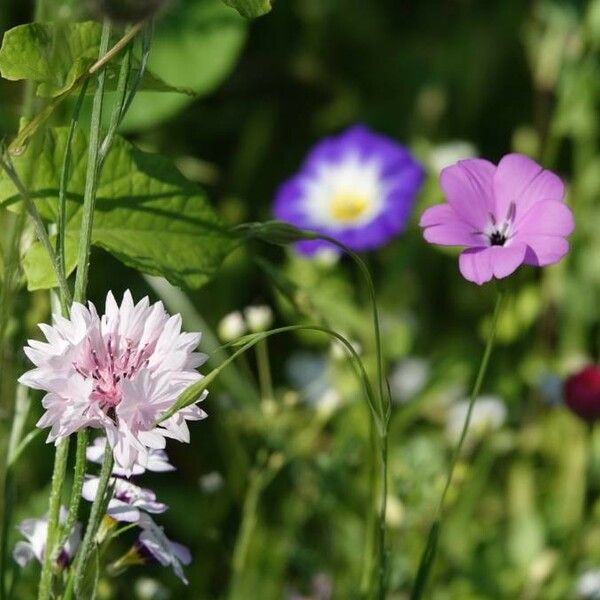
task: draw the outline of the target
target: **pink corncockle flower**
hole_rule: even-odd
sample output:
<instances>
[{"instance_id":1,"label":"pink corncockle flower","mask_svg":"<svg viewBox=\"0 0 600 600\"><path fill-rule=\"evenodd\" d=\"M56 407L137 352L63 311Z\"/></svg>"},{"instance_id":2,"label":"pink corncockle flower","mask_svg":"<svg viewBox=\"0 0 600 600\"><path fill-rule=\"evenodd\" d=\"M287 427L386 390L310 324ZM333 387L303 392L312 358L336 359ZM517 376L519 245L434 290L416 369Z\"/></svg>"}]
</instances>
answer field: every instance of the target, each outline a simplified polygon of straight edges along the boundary
<instances>
[{"instance_id":1,"label":"pink corncockle flower","mask_svg":"<svg viewBox=\"0 0 600 600\"><path fill-rule=\"evenodd\" d=\"M107 510L107 515L117 521L135 523L140 520L142 512L157 514L164 513L168 508L167 504L157 501L155 494L152 490L140 487L122 478L116 477L110 479L109 488L114 486L113 496L109 502ZM82 489L82 497L93 503L97 493L99 482L99 477L87 476Z\"/></svg>"},{"instance_id":2,"label":"pink corncockle flower","mask_svg":"<svg viewBox=\"0 0 600 600\"><path fill-rule=\"evenodd\" d=\"M145 457L146 461L143 465L135 462L130 469L130 475L136 476L144 474L147 470L153 472L167 472L174 471L175 467L169 463L168 457L165 451L161 449L149 449ZM101 464L107 441L106 437L97 437L90 446L86 449L86 458L91 462ZM127 472L116 464L112 471L113 475L121 477L127 476Z\"/></svg>"},{"instance_id":3,"label":"pink corncockle flower","mask_svg":"<svg viewBox=\"0 0 600 600\"><path fill-rule=\"evenodd\" d=\"M184 408L168 419L157 425L158 420L188 386L202 377L196 370L207 357L195 351L201 339L200 333L181 333L181 315L169 316L160 301L151 305L147 297L136 304L127 290L119 307L110 291L107 296L105 314L100 318L93 304L86 306L76 303L72 306L70 319L55 315L52 326L39 325L48 342L30 340L24 351L36 367L22 376L20 382L32 388L47 391L42 403L46 412L37 423L37 427L52 427L47 442L56 442L85 427L103 428L113 451L116 465L129 477L135 465L147 464L149 450L165 448L165 437L189 443L189 431L186 421L203 419L207 416L196 404Z\"/></svg>"},{"instance_id":4,"label":"pink corncockle flower","mask_svg":"<svg viewBox=\"0 0 600 600\"><path fill-rule=\"evenodd\" d=\"M518 154L509 154L502 159L497 166L486 160L476 159L463 160L443 170L439 181L448 203L434 206L426 210L421 217L420 226L424 228L424 237L428 242L441 245L466 247L459 257L459 268L465 278L480 285L494 278L504 278L513 273L520 265L545 266L558 262L569 250L569 244L565 238L573 231L574 223L571 211L563 201L565 191L563 183L557 175L543 168L528 157Z\"/></svg>"},{"instance_id":5,"label":"pink corncockle flower","mask_svg":"<svg viewBox=\"0 0 600 600\"><path fill-rule=\"evenodd\" d=\"M22 567L26 566L32 559L36 559L41 565L45 551L48 528L48 520L45 516L44 518L32 518L24 520L18 527L19 532L25 537L27 541L18 541L13 551L13 559ZM77 550L81 541L81 523L77 522L74 527L64 545L58 553L56 560L56 566L62 569L66 567L70 562ZM65 522L67 517L67 512L62 505L60 509L59 520L61 524Z\"/></svg>"}]
</instances>

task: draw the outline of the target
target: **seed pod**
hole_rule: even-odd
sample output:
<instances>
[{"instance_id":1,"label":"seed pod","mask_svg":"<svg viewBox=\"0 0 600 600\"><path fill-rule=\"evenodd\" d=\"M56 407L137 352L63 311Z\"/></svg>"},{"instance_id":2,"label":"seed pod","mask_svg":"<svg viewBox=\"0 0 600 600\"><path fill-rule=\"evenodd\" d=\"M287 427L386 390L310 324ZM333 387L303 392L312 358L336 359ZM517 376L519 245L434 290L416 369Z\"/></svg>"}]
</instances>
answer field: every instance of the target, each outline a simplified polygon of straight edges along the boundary
<instances>
[{"instance_id":1,"label":"seed pod","mask_svg":"<svg viewBox=\"0 0 600 600\"><path fill-rule=\"evenodd\" d=\"M139 22L153 15L162 9L168 2L168 0L89 0L90 8L93 13L100 19L107 18L114 22L123 24Z\"/></svg>"},{"instance_id":2,"label":"seed pod","mask_svg":"<svg viewBox=\"0 0 600 600\"><path fill-rule=\"evenodd\" d=\"M566 381L564 389L565 403L570 409L585 421L592 422L600 418L600 368L594 365L589 365L582 370L570 376Z\"/></svg>"}]
</instances>

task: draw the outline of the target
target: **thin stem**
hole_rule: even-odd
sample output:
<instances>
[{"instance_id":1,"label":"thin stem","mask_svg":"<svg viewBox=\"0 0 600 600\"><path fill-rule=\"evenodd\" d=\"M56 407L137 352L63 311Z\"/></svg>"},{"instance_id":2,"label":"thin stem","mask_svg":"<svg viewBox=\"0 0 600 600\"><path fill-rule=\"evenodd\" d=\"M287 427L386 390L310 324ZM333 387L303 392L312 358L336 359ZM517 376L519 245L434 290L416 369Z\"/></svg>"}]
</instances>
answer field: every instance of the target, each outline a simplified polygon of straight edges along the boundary
<instances>
[{"instance_id":1,"label":"thin stem","mask_svg":"<svg viewBox=\"0 0 600 600\"><path fill-rule=\"evenodd\" d=\"M366 598L372 586L374 562L376 554L375 549L377 529L377 519L378 517L376 508L378 499L377 492L377 467L379 460L379 445L374 421L370 419L370 446L371 462L369 465L369 487L371 495L371 501L368 505L365 532L366 530L364 557L360 589L360 598Z\"/></svg>"},{"instance_id":2,"label":"thin stem","mask_svg":"<svg viewBox=\"0 0 600 600\"><path fill-rule=\"evenodd\" d=\"M112 144L116 131L123 117L126 100L127 87L129 76L131 69L133 47L130 46L121 64L117 86L116 95L117 100L114 105L111 115L108 131L100 147L99 154L99 168L101 169Z\"/></svg>"},{"instance_id":3,"label":"thin stem","mask_svg":"<svg viewBox=\"0 0 600 600\"><path fill-rule=\"evenodd\" d=\"M77 520L81 499L81 494L85 478L86 460L86 453L88 442L88 433L87 428L78 431L77 436L76 452L74 472L69 505L67 518L64 524L61 528L61 534L60 536L61 542L57 547L56 552L60 550L66 542Z\"/></svg>"},{"instance_id":4,"label":"thin stem","mask_svg":"<svg viewBox=\"0 0 600 600\"><path fill-rule=\"evenodd\" d=\"M38 600L47 600L51 597L52 577L52 559L54 555L54 548L57 538L62 489L66 468L69 446L69 439L68 437L61 440L56 449L54 466L52 478L50 497L48 519L48 531L46 541L46 549L43 562L39 585L38 596Z\"/></svg>"},{"instance_id":5,"label":"thin stem","mask_svg":"<svg viewBox=\"0 0 600 600\"><path fill-rule=\"evenodd\" d=\"M256 344L256 356L257 362L259 383L261 394L263 400L274 400L274 395L271 374L267 340L263 339Z\"/></svg>"},{"instance_id":6,"label":"thin stem","mask_svg":"<svg viewBox=\"0 0 600 600\"><path fill-rule=\"evenodd\" d=\"M498 320L502 305L504 295L502 291L498 290L492 321L491 328L473 388L471 393L467 412L458 443L453 453L445 485L435 513L434 521L430 530L427 543L421 557L412 594L410 600L418 600L423 597L430 571L435 557L447 494L451 486L456 465L460 457L471 419L473 408L480 393L482 384L488 367L495 340Z\"/></svg>"},{"instance_id":7,"label":"thin stem","mask_svg":"<svg viewBox=\"0 0 600 600\"><path fill-rule=\"evenodd\" d=\"M57 248L59 265L64 276L66 277L66 263L65 248L66 226L66 199L70 174L72 155L72 143L79 121L79 117L88 86L89 81L87 78L82 85L72 117L67 138L61 171L59 186L58 221L57 225L58 231L58 239Z\"/></svg>"},{"instance_id":8,"label":"thin stem","mask_svg":"<svg viewBox=\"0 0 600 600\"><path fill-rule=\"evenodd\" d=\"M28 213L32 219L36 233L38 239L46 251L49 257L57 278L61 294L61 306L64 312L68 311L68 307L71 301L71 296L65 276L51 242L45 226L30 195L10 162L0 156L0 166L6 173L17 189L22 198Z\"/></svg>"},{"instance_id":9,"label":"thin stem","mask_svg":"<svg viewBox=\"0 0 600 600\"><path fill-rule=\"evenodd\" d=\"M65 593L64 600L71 598L74 590L77 597L80 597L81 593L87 565L95 543L95 539L105 505L105 497L108 487L114 463L112 447L107 443L99 477L98 489L92 505L89 519L84 538L73 568L73 583L69 582L69 585Z\"/></svg>"},{"instance_id":10,"label":"thin stem","mask_svg":"<svg viewBox=\"0 0 600 600\"><path fill-rule=\"evenodd\" d=\"M99 60L90 67L88 73L92 75L101 69L116 56L119 52L123 50L136 35L141 31L144 26L144 22L142 21L134 25L111 49L107 51L107 47L101 51Z\"/></svg>"},{"instance_id":11,"label":"thin stem","mask_svg":"<svg viewBox=\"0 0 600 600\"><path fill-rule=\"evenodd\" d=\"M87 287L89 270L89 261L95 203L99 173L99 149L102 112L106 75L105 70L100 70L97 77L95 94L93 100L89 139L88 158L83 205L83 212L81 225L74 297L75 301L81 302L85 299ZM101 57L107 53L111 29L109 21L105 20L102 31L99 53Z\"/></svg>"},{"instance_id":12,"label":"thin stem","mask_svg":"<svg viewBox=\"0 0 600 600\"><path fill-rule=\"evenodd\" d=\"M386 599L387 577L387 559L386 536L386 525L388 486L388 470L387 466L388 456L388 444L387 421L386 423L386 431L379 439L381 454L381 501L379 515L379 558L378 597L382 600Z\"/></svg>"}]
</instances>

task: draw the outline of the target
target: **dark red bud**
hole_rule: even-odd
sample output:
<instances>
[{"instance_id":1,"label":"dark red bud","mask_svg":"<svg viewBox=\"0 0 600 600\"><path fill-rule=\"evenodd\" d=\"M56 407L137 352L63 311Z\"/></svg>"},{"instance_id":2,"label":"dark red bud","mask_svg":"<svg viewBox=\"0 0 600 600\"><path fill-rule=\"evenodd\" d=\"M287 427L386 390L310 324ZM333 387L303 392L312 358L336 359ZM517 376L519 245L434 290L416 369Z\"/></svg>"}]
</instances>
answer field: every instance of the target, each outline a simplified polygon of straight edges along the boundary
<instances>
[{"instance_id":1,"label":"dark red bud","mask_svg":"<svg viewBox=\"0 0 600 600\"><path fill-rule=\"evenodd\" d=\"M572 375L566 380L564 388L565 404L575 413L583 419L590 422L600 419L600 368L594 365L589 365L582 370Z\"/></svg>"}]
</instances>

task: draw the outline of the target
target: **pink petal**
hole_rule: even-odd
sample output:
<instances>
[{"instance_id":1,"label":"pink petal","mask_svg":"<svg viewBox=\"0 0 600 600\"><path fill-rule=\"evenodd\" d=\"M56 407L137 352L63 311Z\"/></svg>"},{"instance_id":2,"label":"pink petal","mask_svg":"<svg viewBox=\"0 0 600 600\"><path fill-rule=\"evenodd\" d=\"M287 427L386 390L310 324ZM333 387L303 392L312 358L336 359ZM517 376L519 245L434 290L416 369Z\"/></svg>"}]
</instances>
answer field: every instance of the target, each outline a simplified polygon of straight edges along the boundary
<instances>
[{"instance_id":1,"label":"pink petal","mask_svg":"<svg viewBox=\"0 0 600 600\"><path fill-rule=\"evenodd\" d=\"M468 280L480 285L489 281L494 277L499 278L503 278L513 273L524 261L526 255L527 247L523 244L518 243L503 247L496 246L481 248L471 248L464 251L459 258L459 267L462 275Z\"/></svg>"},{"instance_id":2,"label":"pink petal","mask_svg":"<svg viewBox=\"0 0 600 600\"><path fill-rule=\"evenodd\" d=\"M525 215L515 223L515 228L519 239L527 244L527 235L547 235L563 237L570 235L574 228L574 221L572 213L569 207L562 202L552 201L540 201L533 205Z\"/></svg>"},{"instance_id":3,"label":"pink petal","mask_svg":"<svg viewBox=\"0 0 600 600\"><path fill-rule=\"evenodd\" d=\"M527 252L525 258L525 263L529 265L538 266L545 266L556 263L569 252L569 244L564 238L552 235L530 235L526 236Z\"/></svg>"},{"instance_id":4,"label":"pink petal","mask_svg":"<svg viewBox=\"0 0 600 600\"><path fill-rule=\"evenodd\" d=\"M519 154L508 154L500 161L493 179L493 186L496 203L495 217L499 220L505 219L509 212L511 203L515 203L517 219L528 212L532 205L538 202L550 200L561 201L564 195L564 185L558 176L542 167L530 158Z\"/></svg>"},{"instance_id":5,"label":"pink petal","mask_svg":"<svg viewBox=\"0 0 600 600\"><path fill-rule=\"evenodd\" d=\"M460 218L468 223L476 230L483 230L495 205L493 195L493 180L496 167L488 161L481 159L471 159L461 161L443 170L440 176L440 184L444 193L450 204Z\"/></svg>"},{"instance_id":6,"label":"pink petal","mask_svg":"<svg viewBox=\"0 0 600 600\"><path fill-rule=\"evenodd\" d=\"M473 232L474 228L466 222L460 219L453 208L448 204L440 204L428 208L423 214L420 221L420 226L425 228L423 233L424 239L430 243L452 246L477 246L481 245L481 240L479 236Z\"/></svg>"}]
</instances>

